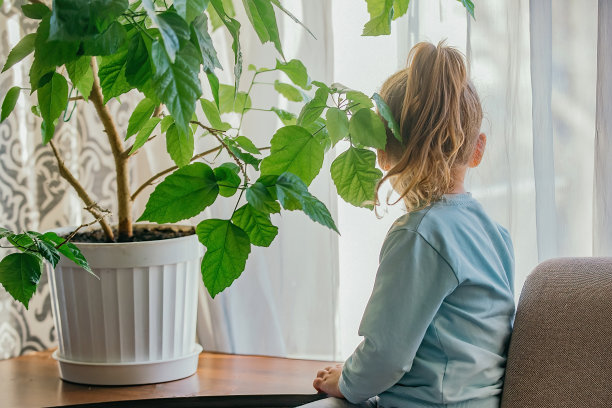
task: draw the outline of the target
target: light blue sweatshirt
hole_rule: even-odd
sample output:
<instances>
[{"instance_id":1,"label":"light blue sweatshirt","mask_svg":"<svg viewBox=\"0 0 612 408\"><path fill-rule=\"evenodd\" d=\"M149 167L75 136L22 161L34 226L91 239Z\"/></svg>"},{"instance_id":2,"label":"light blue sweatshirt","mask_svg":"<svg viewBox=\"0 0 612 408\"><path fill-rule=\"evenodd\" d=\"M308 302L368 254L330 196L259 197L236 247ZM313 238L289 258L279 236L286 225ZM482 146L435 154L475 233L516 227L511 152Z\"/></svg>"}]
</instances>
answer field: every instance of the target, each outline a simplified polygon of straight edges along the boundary
<instances>
[{"instance_id":1,"label":"light blue sweatshirt","mask_svg":"<svg viewBox=\"0 0 612 408\"><path fill-rule=\"evenodd\" d=\"M339 384L340 390L348 401L355 403L379 395L379 406L386 408L445 407L498 408L509 340L515 313L514 292L514 261L512 244L508 232L489 218L481 206L469 193L448 195L425 209L402 216L393 225L387 235L380 253L380 262L373 290L360 325L359 334L365 338L345 363Z\"/></svg>"}]
</instances>

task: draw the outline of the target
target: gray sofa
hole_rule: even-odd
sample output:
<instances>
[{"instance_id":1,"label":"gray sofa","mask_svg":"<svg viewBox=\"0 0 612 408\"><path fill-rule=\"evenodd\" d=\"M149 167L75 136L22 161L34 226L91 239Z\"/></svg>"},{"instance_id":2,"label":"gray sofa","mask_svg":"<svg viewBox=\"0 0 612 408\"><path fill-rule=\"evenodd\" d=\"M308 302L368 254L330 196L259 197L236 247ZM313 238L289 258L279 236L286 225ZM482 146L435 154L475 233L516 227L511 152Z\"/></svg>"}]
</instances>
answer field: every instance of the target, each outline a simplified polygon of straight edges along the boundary
<instances>
[{"instance_id":1,"label":"gray sofa","mask_svg":"<svg viewBox=\"0 0 612 408\"><path fill-rule=\"evenodd\" d=\"M587 408L612 407L612 258L564 258L547 261L539 265L527 279L520 297L514 328L510 344L501 408L547 408L582 407Z\"/></svg>"}]
</instances>

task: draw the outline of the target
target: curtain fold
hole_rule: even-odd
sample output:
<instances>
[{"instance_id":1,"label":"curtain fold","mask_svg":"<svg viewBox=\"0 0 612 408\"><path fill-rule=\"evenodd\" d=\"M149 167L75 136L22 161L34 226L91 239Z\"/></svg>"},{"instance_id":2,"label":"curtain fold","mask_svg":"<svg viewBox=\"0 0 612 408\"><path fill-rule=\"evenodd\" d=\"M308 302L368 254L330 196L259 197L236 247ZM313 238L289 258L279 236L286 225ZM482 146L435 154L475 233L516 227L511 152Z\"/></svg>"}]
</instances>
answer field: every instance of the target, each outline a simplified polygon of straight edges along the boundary
<instances>
[{"instance_id":1,"label":"curtain fold","mask_svg":"<svg viewBox=\"0 0 612 408\"><path fill-rule=\"evenodd\" d=\"M533 158L535 182L536 216L538 259L540 262L558 255L557 234L557 224L558 220L556 214L554 153L553 124L551 101L552 95L552 0L531 0L529 4L530 20L531 72L533 136Z\"/></svg>"},{"instance_id":2,"label":"curtain fold","mask_svg":"<svg viewBox=\"0 0 612 408\"><path fill-rule=\"evenodd\" d=\"M605 0L599 0L598 5L597 71L596 118L596 128L594 166L595 176L594 180L593 243L593 252L595 256L612 256L612 122L612 52L609 47L612 42L612 4Z\"/></svg>"}]
</instances>

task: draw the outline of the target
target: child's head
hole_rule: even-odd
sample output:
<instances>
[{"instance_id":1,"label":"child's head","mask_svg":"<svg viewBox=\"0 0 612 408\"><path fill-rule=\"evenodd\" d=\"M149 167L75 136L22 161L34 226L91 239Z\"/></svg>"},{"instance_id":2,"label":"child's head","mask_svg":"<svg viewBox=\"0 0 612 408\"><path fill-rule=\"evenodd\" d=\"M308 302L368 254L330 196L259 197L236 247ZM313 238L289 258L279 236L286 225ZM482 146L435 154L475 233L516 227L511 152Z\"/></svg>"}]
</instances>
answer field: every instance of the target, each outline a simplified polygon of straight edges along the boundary
<instances>
[{"instance_id":1,"label":"child's head","mask_svg":"<svg viewBox=\"0 0 612 408\"><path fill-rule=\"evenodd\" d=\"M479 131L482 119L482 109L478 95L468 77L463 55L455 49L440 43L437 47L424 41L414 46L410 52L407 67L394 74L383 84L380 94L389 107L400 128L403 143L400 143L387 128L387 144L384 151L378 150L378 157L381 167L388 172L378 184L377 191L383 182L390 178L394 188L405 202L409 212L427 205L454 189L459 174L464 174L466 168L478 165L486 139Z\"/></svg>"}]
</instances>

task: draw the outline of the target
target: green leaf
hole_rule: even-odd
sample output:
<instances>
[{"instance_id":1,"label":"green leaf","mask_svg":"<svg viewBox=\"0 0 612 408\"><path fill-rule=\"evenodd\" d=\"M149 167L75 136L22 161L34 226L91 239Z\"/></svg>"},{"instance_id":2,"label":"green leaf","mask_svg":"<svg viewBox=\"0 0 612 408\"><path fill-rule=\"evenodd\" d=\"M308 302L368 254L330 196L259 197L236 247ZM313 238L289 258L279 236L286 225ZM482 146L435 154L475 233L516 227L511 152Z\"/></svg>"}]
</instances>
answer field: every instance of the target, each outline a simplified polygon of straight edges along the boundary
<instances>
[{"instance_id":1,"label":"green leaf","mask_svg":"<svg viewBox=\"0 0 612 408\"><path fill-rule=\"evenodd\" d=\"M222 121L218 110L216 105L212 102L205 99L200 99L201 106L206 117L212 128L220 130L225 131L231 128L231 125Z\"/></svg>"},{"instance_id":2,"label":"green leaf","mask_svg":"<svg viewBox=\"0 0 612 408\"><path fill-rule=\"evenodd\" d=\"M60 252L55 248L54 244L38 238L35 241L36 248L38 253L51 264L53 268L55 268L60 259Z\"/></svg>"},{"instance_id":3,"label":"green leaf","mask_svg":"<svg viewBox=\"0 0 612 408\"><path fill-rule=\"evenodd\" d=\"M61 75L57 73L53 73L50 81L49 81L38 90L38 102L43 120L48 124L53 124L59 117L67 105L68 99L68 87L66 79ZM53 129L47 128L45 133L43 135L43 144L46 144L53 136Z\"/></svg>"},{"instance_id":4,"label":"green leaf","mask_svg":"<svg viewBox=\"0 0 612 408\"><path fill-rule=\"evenodd\" d=\"M43 139L43 144L49 143L47 142L52 139L54 135L55 129L57 122L57 120L50 122L43 120L41 123L41 132Z\"/></svg>"},{"instance_id":5,"label":"green leaf","mask_svg":"<svg viewBox=\"0 0 612 408\"><path fill-rule=\"evenodd\" d=\"M14 235L14 234L12 231L2 227L0 227L0 239L7 237L7 236Z\"/></svg>"},{"instance_id":6,"label":"green leaf","mask_svg":"<svg viewBox=\"0 0 612 408\"><path fill-rule=\"evenodd\" d=\"M129 153L130 156L135 153L139 149L148 141L150 136L156 127L158 123L162 120L158 117L152 117L146 121L144 125L139 129L133 145Z\"/></svg>"},{"instance_id":7,"label":"green leaf","mask_svg":"<svg viewBox=\"0 0 612 408\"><path fill-rule=\"evenodd\" d=\"M221 19L217 13L214 8L209 7L207 10L208 14L209 12L212 28L212 32L224 25ZM233 0L222 0L222 4L225 12L229 17L235 17L236 14L234 9Z\"/></svg>"},{"instance_id":8,"label":"green leaf","mask_svg":"<svg viewBox=\"0 0 612 408\"><path fill-rule=\"evenodd\" d=\"M46 64L40 61L42 60L36 57L36 50L34 54L34 59L29 72L29 76L31 88L30 87L31 94L35 91L40 87L41 83L41 79L48 74L55 71L55 66Z\"/></svg>"},{"instance_id":9,"label":"green leaf","mask_svg":"<svg viewBox=\"0 0 612 408\"><path fill-rule=\"evenodd\" d=\"M163 44L167 53L167 56L172 64L175 62L176 54L180 47L179 36L174 30L174 27L170 24L174 23L181 24L170 19L164 18L160 18L155 9L155 6L152 0L142 0L142 3L149 17L158 27L163 40ZM154 56L153 59L155 64L157 67L157 62ZM178 30L182 30L180 26Z\"/></svg>"},{"instance_id":10,"label":"green leaf","mask_svg":"<svg viewBox=\"0 0 612 408\"><path fill-rule=\"evenodd\" d=\"M319 88L315 93L315 97L303 107L298 118L298 125L307 125L317 120L321 115L326 107L327 99L329 94L327 90L323 88Z\"/></svg>"},{"instance_id":11,"label":"green leaf","mask_svg":"<svg viewBox=\"0 0 612 408\"><path fill-rule=\"evenodd\" d=\"M331 93L331 90L329 86L324 83L320 81L315 80L311 82L314 85L318 88L322 88L326 90L327 93Z\"/></svg>"},{"instance_id":12,"label":"green leaf","mask_svg":"<svg viewBox=\"0 0 612 408\"><path fill-rule=\"evenodd\" d=\"M219 195L226 197L231 197L236 193L237 189L241 182L241 180L237 173L237 166L233 163L224 163L224 164L214 169L214 173L218 183L219 187Z\"/></svg>"},{"instance_id":13,"label":"green leaf","mask_svg":"<svg viewBox=\"0 0 612 408\"><path fill-rule=\"evenodd\" d=\"M225 10L226 1L218 0L209 0L213 6L216 13L228 30L233 40L232 45L232 49L234 53L234 67L235 87L238 88L242 70L242 57L241 46L239 40L241 26L239 22L231 17Z\"/></svg>"},{"instance_id":14,"label":"green leaf","mask_svg":"<svg viewBox=\"0 0 612 408\"><path fill-rule=\"evenodd\" d=\"M243 0L244 8L251 23L262 44L268 42L272 42L282 57L283 53L275 13L272 5L269 0Z\"/></svg>"},{"instance_id":15,"label":"green leaf","mask_svg":"<svg viewBox=\"0 0 612 408\"><path fill-rule=\"evenodd\" d=\"M386 143L386 133L384 125L378 115L370 109L365 108L357 111L351 118L349 122L349 133L354 140L362 145L384 150Z\"/></svg>"},{"instance_id":16,"label":"green leaf","mask_svg":"<svg viewBox=\"0 0 612 408\"><path fill-rule=\"evenodd\" d=\"M269 214L258 211L251 204L246 204L240 208L232 215L232 222L243 230L248 234L250 242L254 245L264 247L269 247L278 233L278 228L272 224Z\"/></svg>"},{"instance_id":17,"label":"green leaf","mask_svg":"<svg viewBox=\"0 0 612 408\"><path fill-rule=\"evenodd\" d=\"M95 56L102 56L114 54L122 47L127 40L127 33L123 25L115 21L107 29L101 33L97 34L90 38L84 39L82 47L84 55Z\"/></svg>"},{"instance_id":18,"label":"green leaf","mask_svg":"<svg viewBox=\"0 0 612 408\"><path fill-rule=\"evenodd\" d=\"M387 123L387 125L396 139L401 143L403 142L398 123L396 121L390 108L378 93L374 93L373 98L377 106L378 111Z\"/></svg>"},{"instance_id":19,"label":"green leaf","mask_svg":"<svg viewBox=\"0 0 612 408\"><path fill-rule=\"evenodd\" d=\"M294 125L298 122L297 121L296 115L292 113L285 110L274 107L270 109L278 116L282 123L286 126L290 125Z\"/></svg>"},{"instance_id":20,"label":"green leaf","mask_svg":"<svg viewBox=\"0 0 612 408\"><path fill-rule=\"evenodd\" d=\"M254 154L261 154L260 150L256 147L254 143L248 138L244 136L239 136L234 139L237 144L243 149L247 152Z\"/></svg>"},{"instance_id":21,"label":"green leaf","mask_svg":"<svg viewBox=\"0 0 612 408\"><path fill-rule=\"evenodd\" d=\"M229 145L230 150L239 160L243 161L248 164L252 165L255 169L259 171L259 164L261 163L261 159L257 159L252 155L248 153L243 152L243 151L235 146Z\"/></svg>"},{"instance_id":22,"label":"green leaf","mask_svg":"<svg viewBox=\"0 0 612 408\"><path fill-rule=\"evenodd\" d=\"M207 71L206 73L214 100L217 107L218 109L219 107L219 87L220 87L218 78L217 77L212 71Z\"/></svg>"},{"instance_id":23,"label":"green leaf","mask_svg":"<svg viewBox=\"0 0 612 408\"><path fill-rule=\"evenodd\" d=\"M473 18L475 19L474 12L474 3L470 0L457 0L461 2L472 17Z\"/></svg>"},{"instance_id":24,"label":"green leaf","mask_svg":"<svg viewBox=\"0 0 612 408\"><path fill-rule=\"evenodd\" d=\"M82 268L89 273L98 278L93 272L87 261L77 246L70 242L63 242L66 240L64 238L60 237L54 232L47 232L40 237L47 241L54 243L57 248L58 245L62 245L58 249L59 252L78 266Z\"/></svg>"},{"instance_id":25,"label":"green leaf","mask_svg":"<svg viewBox=\"0 0 612 408\"><path fill-rule=\"evenodd\" d=\"M144 212L138 221L150 221L158 223L175 222L193 217L197 215L216 200L219 190L213 170L207 164L196 162L179 169L169 176L155 188L148 201Z\"/></svg>"},{"instance_id":26,"label":"green leaf","mask_svg":"<svg viewBox=\"0 0 612 408\"><path fill-rule=\"evenodd\" d=\"M130 117L128 121L128 126L126 135L126 139L137 133L149 119L153 113L155 109L155 104L150 99L146 98L139 102L134 111Z\"/></svg>"},{"instance_id":27,"label":"green leaf","mask_svg":"<svg viewBox=\"0 0 612 408\"><path fill-rule=\"evenodd\" d=\"M44 18L50 15L51 11L45 4L41 3L33 3L31 4L25 4L21 6L24 15L29 18L39 20Z\"/></svg>"},{"instance_id":28,"label":"green leaf","mask_svg":"<svg viewBox=\"0 0 612 408\"><path fill-rule=\"evenodd\" d=\"M16 300L22 303L27 309L31 298L35 292L43 270L43 264L41 258L33 254L27 253L16 253L6 256L0 263L0 283L11 296Z\"/></svg>"},{"instance_id":29,"label":"green leaf","mask_svg":"<svg viewBox=\"0 0 612 408\"><path fill-rule=\"evenodd\" d=\"M295 210L300 209L312 220L333 230L339 232L331 215L325 205L315 197L308 192L307 187L299 177L290 173L284 173L278 177L276 184L276 192L279 200L285 209L290 210Z\"/></svg>"},{"instance_id":30,"label":"green leaf","mask_svg":"<svg viewBox=\"0 0 612 408\"><path fill-rule=\"evenodd\" d=\"M201 266L202 274L204 283L213 299L219 293L231 285L233 281L239 277L244 270L247 258L251 250L248 234L229 220L209 219L201 222L196 228L196 233L201 243L207 247Z\"/></svg>"},{"instance_id":31,"label":"green leaf","mask_svg":"<svg viewBox=\"0 0 612 408\"><path fill-rule=\"evenodd\" d=\"M351 102L351 105L356 105L351 109L354 111L363 108L371 108L374 106L371 99L366 95L362 92L353 90L346 91L346 98Z\"/></svg>"},{"instance_id":32,"label":"green leaf","mask_svg":"<svg viewBox=\"0 0 612 408\"><path fill-rule=\"evenodd\" d=\"M4 65L2 72L4 72L11 67L17 63L22 60L27 56L35 50L36 33L31 33L24 36L15 46L10 52Z\"/></svg>"},{"instance_id":33,"label":"green leaf","mask_svg":"<svg viewBox=\"0 0 612 408\"><path fill-rule=\"evenodd\" d=\"M301 61L296 59L293 59L286 63L277 60L275 68L285 73L293 83L299 86L304 89L310 89L310 79L307 73L307 71L304 65Z\"/></svg>"},{"instance_id":34,"label":"green leaf","mask_svg":"<svg viewBox=\"0 0 612 408\"><path fill-rule=\"evenodd\" d=\"M349 125L348 118L346 112L337 108L329 108L326 113L326 125L333 145L348 136L349 132Z\"/></svg>"},{"instance_id":35,"label":"green leaf","mask_svg":"<svg viewBox=\"0 0 612 408\"><path fill-rule=\"evenodd\" d=\"M4 121L10 114L14 109L16 105L21 89L19 86L15 86L10 88L5 97L2 104L1 108L0 119L0 123Z\"/></svg>"},{"instance_id":36,"label":"green leaf","mask_svg":"<svg viewBox=\"0 0 612 408\"><path fill-rule=\"evenodd\" d=\"M194 19L201 15L203 11L207 8L208 4L208 0L175 0L173 4L176 9L178 13L187 23L191 23Z\"/></svg>"},{"instance_id":37,"label":"green leaf","mask_svg":"<svg viewBox=\"0 0 612 408\"><path fill-rule=\"evenodd\" d=\"M172 159L179 168L189 164L193 156L194 148L194 141L193 134L189 129L185 135L181 133L175 123L169 127L166 133L166 148Z\"/></svg>"},{"instance_id":38,"label":"green leaf","mask_svg":"<svg viewBox=\"0 0 612 408\"><path fill-rule=\"evenodd\" d=\"M394 0L393 5L393 20L394 20L406 14L409 6L410 0Z\"/></svg>"},{"instance_id":39,"label":"green leaf","mask_svg":"<svg viewBox=\"0 0 612 408\"><path fill-rule=\"evenodd\" d=\"M151 40L142 33L137 33L130 38L128 48L128 52L126 60L125 77L130 85L140 88L144 86L152 77L152 70L149 55L149 49L151 46Z\"/></svg>"},{"instance_id":40,"label":"green leaf","mask_svg":"<svg viewBox=\"0 0 612 408\"><path fill-rule=\"evenodd\" d=\"M100 79L100 84L104 98L104 103L115 97L119 96L133 89L132 85L129 84L125 76L128 48L126 47L121 51L113 55L100 57L98 58L99 64L99 68L98 75Z\"/></svg>"},{"instance_id":41,"label":"green leaf","mask_svg":"<svg viewBox=\"0 0 612 408\"><path fill-rule=\"evenodd\" d=\"M299 19L286 9L283 7L279 0L270 0L272 4L273 4L282 11L295 22L303 27L312 37L316 39L315 35L312 32L306 25L302 23Z\"/></svg>"},{"instance_id":42,"label":"green leaf","mask_svg":"<svg viewBox=\"0 0 612 408\"><path fill-rule=\"evenodd\" d=\"M299 102L303 100L303 97L300 91L294 87L288 84L282 83L275 79L274 85L274 89L290 101Z\"/></svg>"},{"instance_id":43,"label":"green leaf","mask_svg":"<svg viewBox=\"0 0 612 408\"><path fill-rule=\"evenodd\" d=\"M242 113L244 109L247 109L251 107L251 98L245 92L235 92L235 87L230 85L221 84L219 90L219 108L221 114L231 112Z\"/></svg>"},{"instance_id":44,"label":"green leaf","mask_svg":"<svg viewBox=\"0 0 612 408\"><path fill-rule=\"evenodd\" d=\"M41 78L51 71L54 71L56 66L60 66L77 58L77 53L80 43L79 41L51 41L48 39L50 26L49 17L45 17L40 23L36 32L34 59L29 73L32 92L39 88Z\"/></svg>"},{"instance_id":45,"label":"green leaf","mask_svg":"<svg viewBox=\"0 0 612 408\"><path fill-rule=\"evenodd\" d=\"M188 40L190 37L190 31L189 26L185 20L179 15L173 11L165 11L157 15L158 21L162 26L166 26L170 28L179 39L183 39Z\"/></svg>"},{"instance_id":46,"label":"green leaf","mask_svg":"<svg viewBox=\"0 0 612 408\"><path fill-rule=\"evenodd\" d=\"M324 147L324 151L327 152L331 147L331 140L327 131L326 123L323 118L319 118L315 121L303 127L312 134L314 138L318 140L320 144Z\"/></svg>"},{"instance_id":47,"label":"green leaf","mask_svg":"<svg viewBox=\"0 0 612 408\"><path fill-rule=\"evenodd\" d=\"M169 116L164 116L161 122L161 124L160 128L162 133L166 133L169 127L174 123L174 119L172 116L168 115Z\"/></svg>"},{"instance_id":48,"label":"green leaf","mask_svg":"<svg viewBox=\"0 0 612 408\"><path fill-rule=\"evenodd\" d=\"M16 248L23 252L29 251L35 244L32 235L25 233L18 234L14 234L7 236L7 240Z\"/></svg>"},{"instance_id":49,"label":"green leaf","mask_svg":"<svg viewBox=\"0 0 612 408\"><path fill-rule=\"evenodd\" d=\"M195 103L201 95L201 85L198 77L199 69L199 63L197 51L191 43L186 42L176 55L175 63L171 62L162 45L156 41L152 47L152 59L156 68L154 76L154 83L155 91L160 100L167 106L176 123L178 129L181 134L187 135L189 123L195 111Z\"/></svg>"},{"instance_id":50,"label":"green leaf","mask_svg":"<svg viewBox=\"0 0 612 408\"><path fill-rule=\"evenodd\" d=\"M280 204L272 195L266 186L261 181L257 181L246 190L246 196L247 202L257 210L264 213L276 213L280 212Z\"/></svg>"},{"instance_id":51,"label":"green leaf","mask_svg":"<svg viewBox=\"0 0 612 408\"><path fill-rule=\"evenodd\" d=\"M90 62L90 57L82 56L75 60L65 64L68 75L72 83L79 91L85 100L88 100L90 94L93 86L94 78Z\"/></svg>"},{"instance_id":52,"label":"green leaf","mask_svg":"<svg viewBox=\"0 0 612 408\"><path fill-rule=\"evenodd\" d=\"M394 13L393 6L394 0L366 0L368 7L368 12L370 15L370 20L365 25L362 34L364 36L368 36L389 35L391 31L391 23Z\"/></svg>"},{"instance_id":53,"label":"green leaf","mask_svg":"<svg viewBox=\"0 0 612 408\"><path fill-rule=\"evenodd\" d=\"M376 154L370 150L351 147L349 149L337 157L332 164L330 169L331 175L339 195L347 202L358 207L366 207L372 209L373 207L375 195L375 186L382 176L382 172L375 167L376 163Z\"/></svg>"},{"instance_id":54,"label":"green leaf","mask_svg":"<svg viewBox=\"0 0 612 408\"><path fill-rule=\"evenodd\" d=\"M128 0L97 0L93 1L71 0L54 0L51 18L51 28L49 38L53 40L70 41L78 41L94 37L105 30L110 25L129 7Z\"/></svg>"},{"instance_id":55,"label":"green leaf","mask_svg":"<svg viewBox=\"0 0 612 408\"><path fill-rule=\"evenodd\" d=\"M324 155L324 148L321 144L312 134L302 127L298 126L287 126L278 130L274 135L271 141L271 154L263 160L261 167L262 174L269 175L279 175L285 172L289 172L294 174L301 178L306 184L310 184L322 167Z\"/></svg>"},{"instance_id":56,"label":"green leaf","mask_svg":"<svg viewBox=\"0 0 612 408\"><path fill-rule=\"evenodd\" d=\"M222 68L222 67L218 59L216 51L213 45L212 40L208 32L208 23L206 14L202 14L196 17L191 26L192 41L199 49L202 57L203 69L208 72L214 72L214 68Z\"/></svg>"}]
</instances>

